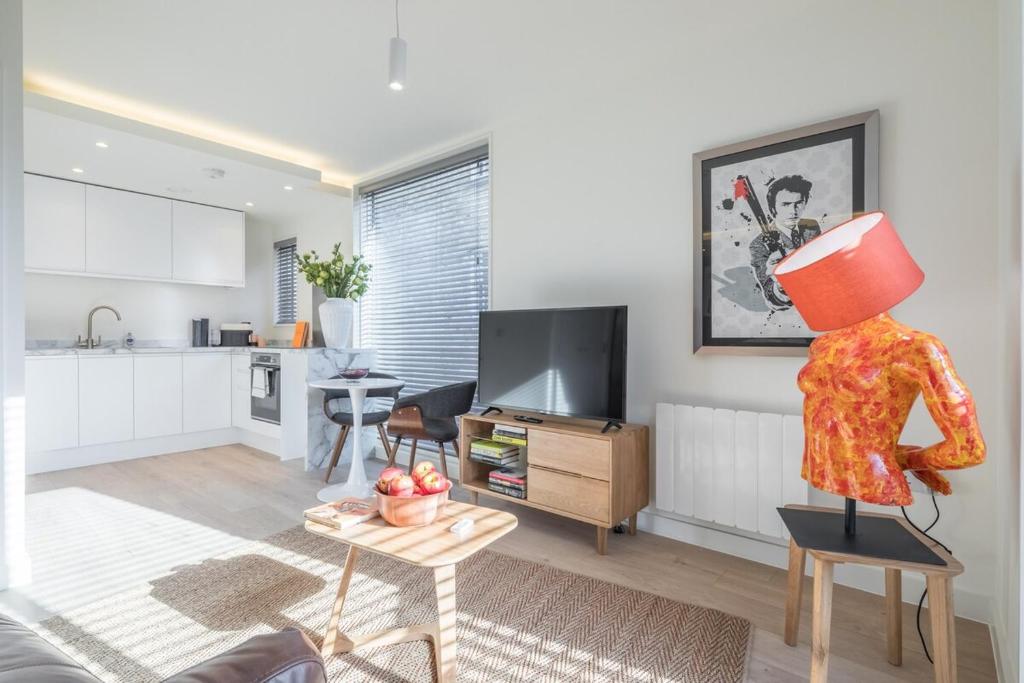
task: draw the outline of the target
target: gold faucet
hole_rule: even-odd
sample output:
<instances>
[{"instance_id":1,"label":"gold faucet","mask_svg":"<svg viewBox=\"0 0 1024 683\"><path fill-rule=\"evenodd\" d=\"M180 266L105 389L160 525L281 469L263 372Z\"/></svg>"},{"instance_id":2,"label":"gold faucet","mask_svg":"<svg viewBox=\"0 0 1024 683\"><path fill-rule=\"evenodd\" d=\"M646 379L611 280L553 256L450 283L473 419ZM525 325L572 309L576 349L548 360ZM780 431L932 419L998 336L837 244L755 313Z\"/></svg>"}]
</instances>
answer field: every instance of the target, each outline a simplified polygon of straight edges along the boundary
<instances>
[{"instance_id":1,"label":"gold faucet","mask_svg":"<svg viewBox=\"0 0 1024 683\"><path fill-rule=\"evenodd\" d=\"M77 346L80 348L92 349L101 344L102 337L98 336L96 340L92 340L93 318L95 313L102 309L110 310L116 317L118 321L122 320L120 313L112 307L107 305L101 305L92 309L88 314L87 331L87 339L83 341L80 334L78 335Z\"/></svg>"}]
</instances>

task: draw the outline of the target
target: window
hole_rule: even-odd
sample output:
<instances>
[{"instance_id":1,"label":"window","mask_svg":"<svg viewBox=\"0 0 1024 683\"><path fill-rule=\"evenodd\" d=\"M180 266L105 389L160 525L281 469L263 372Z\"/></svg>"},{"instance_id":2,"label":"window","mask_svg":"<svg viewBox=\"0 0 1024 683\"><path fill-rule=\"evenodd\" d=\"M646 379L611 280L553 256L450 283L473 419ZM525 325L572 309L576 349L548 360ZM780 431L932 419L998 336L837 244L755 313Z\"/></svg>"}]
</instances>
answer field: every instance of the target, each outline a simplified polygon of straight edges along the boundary
<instances>
[{"instance_id":1,"label":"window","mask_svg":"<svg viewBox=\"0 0 1024 683\"><path fill-rule=\"evenodd\" d=\"M279 325L295 324L297 317L297 272L296 255L297 245L295 237L274 243L274 324Z\"/></svg>"},{"instance_id":2,"label":"window","mask_svg":"<svg viewBox=\"0 0 1024 683\"><path fill-rule=\"evenodd\" d=\"M398 376L406 383L403 393L417 393L446 384L477 379L478 313L487 308L489 297L489 159L486 147L359 190L360 251L373 267L369 290L360 302L360 346L377 350L380 371Z\"/></svg>"}]
</instances>

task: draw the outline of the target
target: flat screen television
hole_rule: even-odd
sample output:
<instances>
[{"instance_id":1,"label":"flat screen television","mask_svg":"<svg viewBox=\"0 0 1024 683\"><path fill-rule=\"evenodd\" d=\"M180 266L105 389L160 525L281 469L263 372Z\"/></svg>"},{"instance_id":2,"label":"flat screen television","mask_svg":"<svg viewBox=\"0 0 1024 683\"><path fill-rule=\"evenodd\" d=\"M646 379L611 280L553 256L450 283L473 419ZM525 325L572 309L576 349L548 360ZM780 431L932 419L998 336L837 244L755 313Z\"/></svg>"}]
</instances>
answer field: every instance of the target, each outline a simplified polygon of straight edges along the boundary
<instances>
[{"instance_id":1,"label":"flat screen television","mask_svg":"<svg viewBox=\"0 0 1024 683\"><path fill-rule=\"evenodd\" d=\"M546 309L481 312L479 323L479 352L478 383L480 402L489 406L561 415L609 420L624 420L625 413L627 306L564 309Z\"/></svg>"}]
</instances>

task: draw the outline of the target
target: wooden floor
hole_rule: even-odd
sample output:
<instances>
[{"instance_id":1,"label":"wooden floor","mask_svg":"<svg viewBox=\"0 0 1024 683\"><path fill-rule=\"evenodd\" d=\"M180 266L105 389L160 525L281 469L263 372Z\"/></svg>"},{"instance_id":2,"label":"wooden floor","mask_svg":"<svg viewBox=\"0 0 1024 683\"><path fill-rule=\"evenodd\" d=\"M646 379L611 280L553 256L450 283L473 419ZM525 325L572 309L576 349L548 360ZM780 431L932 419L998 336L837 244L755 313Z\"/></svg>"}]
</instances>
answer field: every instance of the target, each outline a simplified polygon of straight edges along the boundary
<instances>
[{"instance_id":1,"label":"wooden floor","mask_svg":"<svg viewBox=\"0 0 1024 683\"><path fill-rule=\"evenodd\" d=\"M45 614L60 610L71 595L80 605L129 582L144 582L164 567L196 559L184 555L210 552L229 543L254 541L302 522L302 511L316 502L315 493L322 485L320 474L303 472L301 461L282 462L257 450L239 445L215 448L31 476L29 480L29 544L35 569L44 568L35 591L0 593L0 608L25 612L31 602ZM810 581L806 580L799 648L786 647L782 640L785 573L777 569L642 532L636 536L610 535L608 555L602 558L594 553L592 527L532 510L481 498L483 504L506 508L520 518L519 528L492 546L493 550L745 617L756 626L748 678L752 681L806 681L809 670ZM831 681L931 681L931 671L916 634L914 605L904 605L904 666L892 667L886 661L885 626L882 597L836 585L833 611ZM987 625L959 619L956 627L960 681L996 681L996 676ZM148 552L129 563L123 561L124 548L102 542L118 529L97 511L97 517L80 506L104 508L103 514L138 519L147 529L163 528L168 535L159 553ZM74 514L80 525L55 524L48 516L61 501L77 501ZM90 546L87 552L68 553L66 547L74 538ZM113 563L119 569L109 581L84 581L83 576L106 577ZM384 465L371 461L369 468L371 477ZM333 481L340 481L348 470L340 467ZM33 542L33 534L46 535L46 542ZM176 537L189 540L176 546ZM927 633L927 613L922 620Z\"/></svg>"}]
</instances>

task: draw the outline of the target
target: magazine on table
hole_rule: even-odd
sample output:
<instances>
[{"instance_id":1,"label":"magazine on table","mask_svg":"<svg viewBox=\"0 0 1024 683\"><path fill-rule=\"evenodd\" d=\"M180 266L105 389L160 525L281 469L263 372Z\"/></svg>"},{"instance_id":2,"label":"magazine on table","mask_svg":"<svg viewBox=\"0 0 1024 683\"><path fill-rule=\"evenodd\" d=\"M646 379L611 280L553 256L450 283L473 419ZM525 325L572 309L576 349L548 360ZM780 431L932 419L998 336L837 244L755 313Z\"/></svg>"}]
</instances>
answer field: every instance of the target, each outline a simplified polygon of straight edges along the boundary
<instances>
[{"instance_id":1,"label":"magazine on table","mask_svg":"<svg viewBox=\"0 0 1024 683\"><path fill-rule=\"evenodd\" d=\"M338 529L346 529L371 519L379 515L376 499L348 497L340 500L331 502L308 509L304 513L305 517L311 521Z\"/></svg>"}]
</instances>

